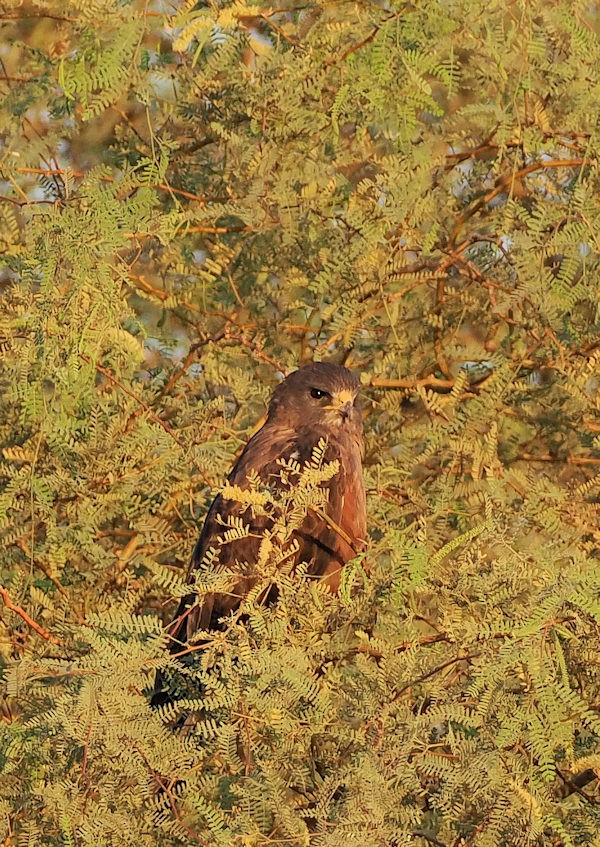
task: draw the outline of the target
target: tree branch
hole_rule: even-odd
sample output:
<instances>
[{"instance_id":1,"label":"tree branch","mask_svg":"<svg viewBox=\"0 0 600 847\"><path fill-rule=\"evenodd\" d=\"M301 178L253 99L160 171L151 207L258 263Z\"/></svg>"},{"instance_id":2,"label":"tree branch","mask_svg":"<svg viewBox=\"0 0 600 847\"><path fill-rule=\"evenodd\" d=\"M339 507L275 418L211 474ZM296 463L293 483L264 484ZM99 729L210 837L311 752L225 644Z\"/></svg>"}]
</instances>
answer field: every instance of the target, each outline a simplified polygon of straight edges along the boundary
<instances>
[{"instance_id":1,"label":"tree branch","mask_svg":"<svg viewBox=\"0 0 600 847\"><path fill-rule=\"evenodd\" d=\"M310 504L307 508L322 519L351 549L356 554L362 552L356 545L354 541L350 537L330 516L318 507Z\"/></svg>"},{"instance_id":2,"label":"tree branch","mask_svg":"<svg viewBox=\"0 0 600 847\"><path fill-rule=\"evenodd\" d=\"M371 380L370 387L386 389L416 389L420 387L424 387L441 388L450 390L454 387L455 381L447 379L442 379L432 376L416 379L407 378L405 379L390 379L375 377Z\"/></svg>"},{"instance_id":3,"label":"tree branch","mask_svg":"<svg viewBox=\"0 0 600 847\"><path fill-rule=\"evenodd\" d=\"M390 704L395 702L407 691L416 685L421 683L434 676L451 666L462 661L469 661L481 655L479 651L474 653L462 653L455 657L442 663L431 670L421 675L398 689L392 698Z\"/></svg>"},{"instance_id":4,"label":"tree branch","mask_svg":"<svg viewBox=\"0 0 600 847\"><path fill-rule=\"evenodd\" d=\"M185 832L189 838L203 847L207 847L207 842L204 840L184 822L177 806L177 800L165 778L153 768L148 759L141 749L135 744L136 750L154 780L159 787L159 791L164 793L167 797L173 818L177 823ZM168 780L172 783L174 781Z\"/></svg>"},{"instance_id":5,"label":"tree branch","mask_svg":"<svg viewBox=\"0 0 600 847\"><path fill-rule=\"evenodd\" d=\"M175 442L180 448L185 449L185 445L169 425L163 420L134 392L122 383L111 371L96 362L94 366L97 371L103 375L113 384L119 388L126 394L137 402L148 415L151 420L162 428ZM81 359L90 365L91 360L86 354L80 354Z\"/></svg>"},{"instance_id":6,"label":"tree branch","mask_svg":"<svg viewBox=\"0 0 600 847\"><path fill-rule=\"evenodd\" d=\"M529 453L523 453L515 457L514 461L544 462L555 463L563 463L575 465L600 465L600 457L576 456L567 456L537 455Z\"/></svg>"},{"instance_id":7,"label":"tree branch","mask_svg":"<svg viewBox=\"0 0 600 847\"><path fill-rule=\"evenodd\" d=\"M542 170L558 168L579 167L585 165L585 159L581 158L568 159L546 160L532 163L516 171L501 175L496 179L495 187L478 199L460 215L450 239L450 244L455 242L462 227L474 214L500 194L511 185L532 173Z\"/></svg>"},{"instance_id":8,"label":"tree branch","mask_svg":"<svg viewBox=\"0 0 600 847\"><path fill-rule=\"evenodd\" d=\"M56 645L61 645L60 639L48 632L39 624L20 606L14 603L10 597L8 590L0 585L0 595L6 608L15 613L32 629L41 637L45 640Z\"/></svg>"}]
</instances>

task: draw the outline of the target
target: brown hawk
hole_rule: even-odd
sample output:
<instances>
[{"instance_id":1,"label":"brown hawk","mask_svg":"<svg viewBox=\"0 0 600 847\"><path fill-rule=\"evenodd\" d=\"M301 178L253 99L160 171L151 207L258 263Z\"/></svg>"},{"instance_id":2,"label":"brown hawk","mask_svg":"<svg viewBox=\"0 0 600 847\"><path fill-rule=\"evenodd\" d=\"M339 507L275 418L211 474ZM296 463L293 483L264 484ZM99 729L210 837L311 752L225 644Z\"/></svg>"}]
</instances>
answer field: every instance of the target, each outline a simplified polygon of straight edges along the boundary
<instances>
[{"instance_id":1,"label":"brown hawk","mask_svg":"<svg viewBox=\"0 0 600 847\"><path fill-rule=\"evenodd\" d=\"M273 392L265 423L246 445L228 477L229 489L214 498L193 553L188 576L199 567L210 567L230 576L228 591L221 593L209 593L200 600L193 593L184 598L169 629L172 639L172 652L178 652L197 631L217 628L221 620L237 609L244 597L259 579L251 568L258 560L262 538L273 528L277 516L267 511L255 512L247 502L239 502L232 494L259 484L276 492L294 485L293 474L282 474L282 467L299 469L309 464L319 444L324 462L336 462L336 473L320 485L327 490L322 508L308 508L292 534L292 561L286 560L286 566L306 562L309 575L323 578L337 591L341 567L363 547L366 534L365 493L361 463L363 450L362 415L356 399L361 385L349 369L329 363L313 363L300 368L282 381ZM235 532L227 534L227 529L240 524L240 518L246 532L237 537ZM153 702L164 701L158 691Z\"/></svg>"}]
</instances>

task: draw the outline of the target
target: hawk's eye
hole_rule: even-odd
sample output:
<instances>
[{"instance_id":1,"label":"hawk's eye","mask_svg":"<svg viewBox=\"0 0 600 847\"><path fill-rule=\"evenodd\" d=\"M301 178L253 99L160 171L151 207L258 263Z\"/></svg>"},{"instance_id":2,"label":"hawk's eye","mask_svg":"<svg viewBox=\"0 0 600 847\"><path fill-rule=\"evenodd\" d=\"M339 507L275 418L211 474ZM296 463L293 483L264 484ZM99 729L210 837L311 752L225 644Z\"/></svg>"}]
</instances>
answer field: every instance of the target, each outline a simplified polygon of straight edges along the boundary
<instances>
[{"instance_id":1,"label":"hawk's eye","mask_svg":"<svg viewBox=\"0 0 600 847\"><path fill-rule=\"evenodd\" d=\"M326 396L327 396L327 392L324 391L317 388L311 388L310 393L311 397L314 399L321 399Z\"/></svg>"}]
</instances>

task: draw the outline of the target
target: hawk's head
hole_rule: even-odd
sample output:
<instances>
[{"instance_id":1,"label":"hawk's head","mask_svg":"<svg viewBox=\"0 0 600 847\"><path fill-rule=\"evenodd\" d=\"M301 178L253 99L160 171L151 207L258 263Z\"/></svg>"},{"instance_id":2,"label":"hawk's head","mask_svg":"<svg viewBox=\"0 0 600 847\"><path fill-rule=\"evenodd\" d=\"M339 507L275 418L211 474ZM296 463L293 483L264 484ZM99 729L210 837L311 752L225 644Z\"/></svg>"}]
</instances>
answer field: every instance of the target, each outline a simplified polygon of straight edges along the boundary
<instances>
[{"instance_id":1,"label":"hawk's head","mask_svg":"<svg viewBox=\"0 0 600 847\"><path fill-rule=\"evenodd\" d=\"M357 436L362 433L362 417L357 398L360 387L360 383L354 374L345 367L326 362L307 364L289 375L274 391L269 408L268 419L279 419L294 427L307 426L318 424L344 428Z\"/></svg>"}]
</instances>

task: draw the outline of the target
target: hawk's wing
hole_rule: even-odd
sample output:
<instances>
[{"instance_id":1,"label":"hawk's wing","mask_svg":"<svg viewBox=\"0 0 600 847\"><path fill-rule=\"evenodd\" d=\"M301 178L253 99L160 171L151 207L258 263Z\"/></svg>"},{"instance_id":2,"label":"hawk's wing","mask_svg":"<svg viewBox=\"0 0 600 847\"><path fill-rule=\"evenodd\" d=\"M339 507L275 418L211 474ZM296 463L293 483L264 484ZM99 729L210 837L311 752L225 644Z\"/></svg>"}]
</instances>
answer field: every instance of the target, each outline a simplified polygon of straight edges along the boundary
<instances>
[{"instance_id":1,"label":"hawk's wing","mask_svg":"<svg viewBox=\"0 0 600 847\"><path fill-rule=\"evenodd\" d=\"M248 488L248 475L254 471L264 485L281 488L281 460L294 460L302 465L311 459L314 449L322 438L326 441L325 462L339 460L339 470L331 480L323 485L328 488L328 502L325 510L328 520L317 512L309 510L300 527L294 534L299 543L299 550L293 559L310 563L309 573L326 577L334 589L338 586L340 568L361 548L366 532L365 499L362 475L360 446L346 437L342 438L325 427L304 427L297 431L272 425L268 421L247 444L228 478L229 484ZM270 515L252 513L248 506L219 494L212 503L191 559L190 573L199 566L210 549L214 549L213 567L236 574L235 584L229 593L209 593L199 604L194 593L184 598L169 631L177 643L185 643L196 631L214 628L219 618L224 617L237 607L245 594L256 584L257 578L252 572L252 564L257 561L262 536L274 525ZM223 542L224 533L234 518L241 518L248 528L248 534Z\"/></svg>"}]
</instances>

